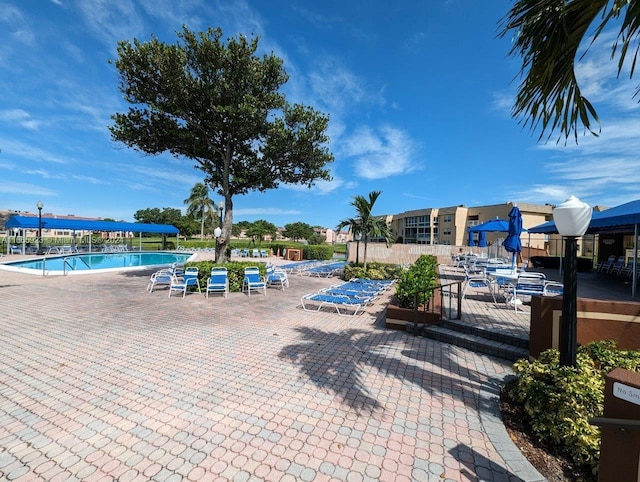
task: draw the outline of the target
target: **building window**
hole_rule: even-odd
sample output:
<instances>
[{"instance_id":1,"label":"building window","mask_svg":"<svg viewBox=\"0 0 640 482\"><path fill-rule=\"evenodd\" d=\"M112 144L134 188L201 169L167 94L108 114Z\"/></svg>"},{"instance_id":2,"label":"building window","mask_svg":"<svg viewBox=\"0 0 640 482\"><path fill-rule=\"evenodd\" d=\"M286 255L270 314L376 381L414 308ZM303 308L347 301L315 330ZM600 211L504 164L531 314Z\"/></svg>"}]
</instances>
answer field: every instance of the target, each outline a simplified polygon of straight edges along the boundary
<instances>
[{"instance_id":1,"label":"building window","mask_svg":"<svg viewBox=\"0 0 640 482\"><path fill-rule=\"evenodd\" d=\"M450 228L444 228L443 231L442 235L451 235L452 233L452 229Z\"/></svg>"},{"instance_id":2,"label":"building window","mask_svg":"<svg viewBox=\"0 0 640 482\"><path fill-rule=\"evenodd\" d=\"M450 223L454 220L453 219L451 215L445 215L443 218L443 222L446 223Z\"/></svg>"}]
</instances>

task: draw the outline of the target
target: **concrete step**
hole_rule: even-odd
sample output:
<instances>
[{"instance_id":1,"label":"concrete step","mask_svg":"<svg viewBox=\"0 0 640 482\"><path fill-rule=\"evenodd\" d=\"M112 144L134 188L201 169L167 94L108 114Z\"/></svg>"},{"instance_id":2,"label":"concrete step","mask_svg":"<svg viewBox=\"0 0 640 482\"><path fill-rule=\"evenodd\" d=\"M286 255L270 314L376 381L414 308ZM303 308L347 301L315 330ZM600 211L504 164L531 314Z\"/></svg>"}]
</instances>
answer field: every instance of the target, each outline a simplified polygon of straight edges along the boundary
<instances>
[{"instance_id":1,"label":"concrete step","mask_svg":"<svg viewBox=\"0 0 640 482\"><path fill-rule=\"evenodd\" d=\"M517 336L513 334L496 332L495 329L482 326L474 325L457 320L443 320L437 325L439 326L463 333L475 335L484 338L502 343L509 344L521 348L528 349L529 345L529 341L528 337Z\"/></svg>"},{"instance_id":2,"label":"concrete step","mask_svg":"<svg viewBox=\"0 0 640 482\"><path fill-rule=\"evenodd\" d=\"M514 345L503 341L493 340L477 334L466 333L440 325L429 325L425 326L419 325L417 333L428 338L461 347L476 352L493 356L511 361L515 361L522 358L528 358L529 354L528 348ZM415 329L412 322L407 325L407 331L413 333Z\"/></svg>"}]
</instances>

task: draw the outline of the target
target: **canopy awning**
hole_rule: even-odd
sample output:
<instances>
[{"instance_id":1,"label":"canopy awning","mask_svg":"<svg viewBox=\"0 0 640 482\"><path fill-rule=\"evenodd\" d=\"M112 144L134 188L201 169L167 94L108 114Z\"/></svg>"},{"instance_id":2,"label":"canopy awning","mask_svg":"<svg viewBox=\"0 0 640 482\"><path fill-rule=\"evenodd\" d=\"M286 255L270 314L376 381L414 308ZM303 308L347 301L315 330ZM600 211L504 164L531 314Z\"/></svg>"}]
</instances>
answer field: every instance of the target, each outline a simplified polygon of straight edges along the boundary
<instances>
[{"instance_id":1,"label":"canopy awning","mask_svg":"<svg viewBox=\"0 0 640 482\"><path fill-rule=\"evenodd\" d=\"M633 232L635 224L640 224L640 200L636 200L602 211L594 211L587 232L591 234L606 231L616 230L618 232ZM548 234L557 233L557 230L554 221L549 221L529 229L529 232L536 233L544 233Z\"/></svg>"},{"instance_id":2,"label":"canopy awning","mask_svg":"<svg viewBox=\"0 0 640 482\"><path fill-rule=\"evenodd\" d=\"M113 221L69 219L41 217L42 229L52 230L50 229L65 229L77 231L122 232L168 234L178 234L179 230L175 227L171 225L119 222ZM27 216L13 215L5 224L6 229L37 229L40 227L39 218L36 216Z\"/></svg>"}]
</instances>

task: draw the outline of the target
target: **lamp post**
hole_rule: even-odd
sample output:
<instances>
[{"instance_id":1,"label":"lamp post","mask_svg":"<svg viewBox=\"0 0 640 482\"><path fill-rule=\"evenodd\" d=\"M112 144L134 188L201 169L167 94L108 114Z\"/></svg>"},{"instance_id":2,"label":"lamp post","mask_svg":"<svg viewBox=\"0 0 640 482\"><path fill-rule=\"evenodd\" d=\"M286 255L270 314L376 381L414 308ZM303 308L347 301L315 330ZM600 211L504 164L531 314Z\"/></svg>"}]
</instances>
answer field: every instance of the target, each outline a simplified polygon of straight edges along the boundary
<instances>
[{"instance_id":1,"label":"lamp post","mask_svg":"<svg viewBox=\"0 0 640 482\"><path fill-rule=\"evenodd\" d=\"M216 240L215 258L215 262L218 263L219 251L219 240L222 234L222 219L224 206L224 202L220 201L217 206L219 217L219 226L215 228L214 232L214 236Z\"/></svg>"},{"instance_id":2,"label":"lamp post","mask_svg":"<svg viewBox=\"0 0 640 482\"><path fill-rule=\"evenodd\" d=\"M356 241L357 243L356 256L356 264L359 264L359 244L362 237L362 235L361 233L357 233L355 236Z\"/></svg>"},{"instance_id":3,"label":"lamp post","mask_svg":"<svg viewBox=\"0 0 640 482\"><path fill-rule=\"evenodd\" d=\"M36 206L38 210L38 230L37 251L36 255L43 255L42 244L42 211L44 204L40 201L38 201L36 205Z\"/></svg>"},{"instance_id":4,"label":"lamp post","mask_svg":"<svg viewBox=\"0 0 640 482\"><path fill-rule=\"evenodd\" d=\"M574 196L570 196L566 201L553 209L553 218L559 234L565 238L564 270L563 285L562 318L560 332L560 366L575 366L577 350L577 238L584 235L590 223L592 214L591 207Z\"/></svg>"}]
</instances>

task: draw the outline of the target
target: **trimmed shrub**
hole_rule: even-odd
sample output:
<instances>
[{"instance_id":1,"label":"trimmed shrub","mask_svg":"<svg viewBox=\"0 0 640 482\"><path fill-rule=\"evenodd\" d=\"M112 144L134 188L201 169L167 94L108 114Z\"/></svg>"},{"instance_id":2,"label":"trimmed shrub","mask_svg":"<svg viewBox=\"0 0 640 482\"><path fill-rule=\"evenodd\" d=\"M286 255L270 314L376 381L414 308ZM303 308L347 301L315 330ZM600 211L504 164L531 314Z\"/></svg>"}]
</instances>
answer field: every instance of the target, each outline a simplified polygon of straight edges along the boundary
<instances>
[{"instance_id":1,"label":"trimmed shrub","mask_svg":"<svg viewBox=\"0 0 640 482\"><path fill-rule=\"evenodd\" d=\"M333 246L325 244L326 245L312 245L304 246L302 252L304 259L311 260L317 259L318 260L329 260L333 258Z\"/></svg>"},{"instance_id":2,"label":"trimmed shrub","mask_svg":"<svg viewBox=\"0 0 640 482\"><path fill-rule=\"evenodd\" d=\"M545 351L533 362L523 359L514 364L514 370L518 378L508 394L516 401L522 403L531 420L532 429L536 437L541 441L547 442L566 454L574 463L589 466L596 473L600 450L600 429L588 423L589 418L602 415L604 398L605 375L617 366L634 371L640 371L640 351L618 350L614 341L591 342L578 350L576 367L560 367L559 362L559 351L555 349Z\"/></svg>"},{"instance_id":3,"label":"trimmed shrub","mask_svg":"<svg viewBox=\"0 0 640 482\"><path fill-rule=\"evenodd\" d=\"M431 255L422 255L408 269L403 271L400 276L396 286L396 296L399 306L405 308L415 309L423 305L427 305L437 285L438 276L437 271L438 262L436 257Z\"/></svg>"},{"instance_id":4,"label":"trimmed shrub","mask_svg":"<svg viewBox=\"0 0 640 482\"><path fill-rule=\"evenodd\" d=\"M401 267L395 264L391 264L376 262L368 262L366 272L362 263L349 263L345 265L343 277L344 280L348 280L354 278L364 278L376 280L387 280L398 279L403 271Z\"/></svg>"}]
</instances>

